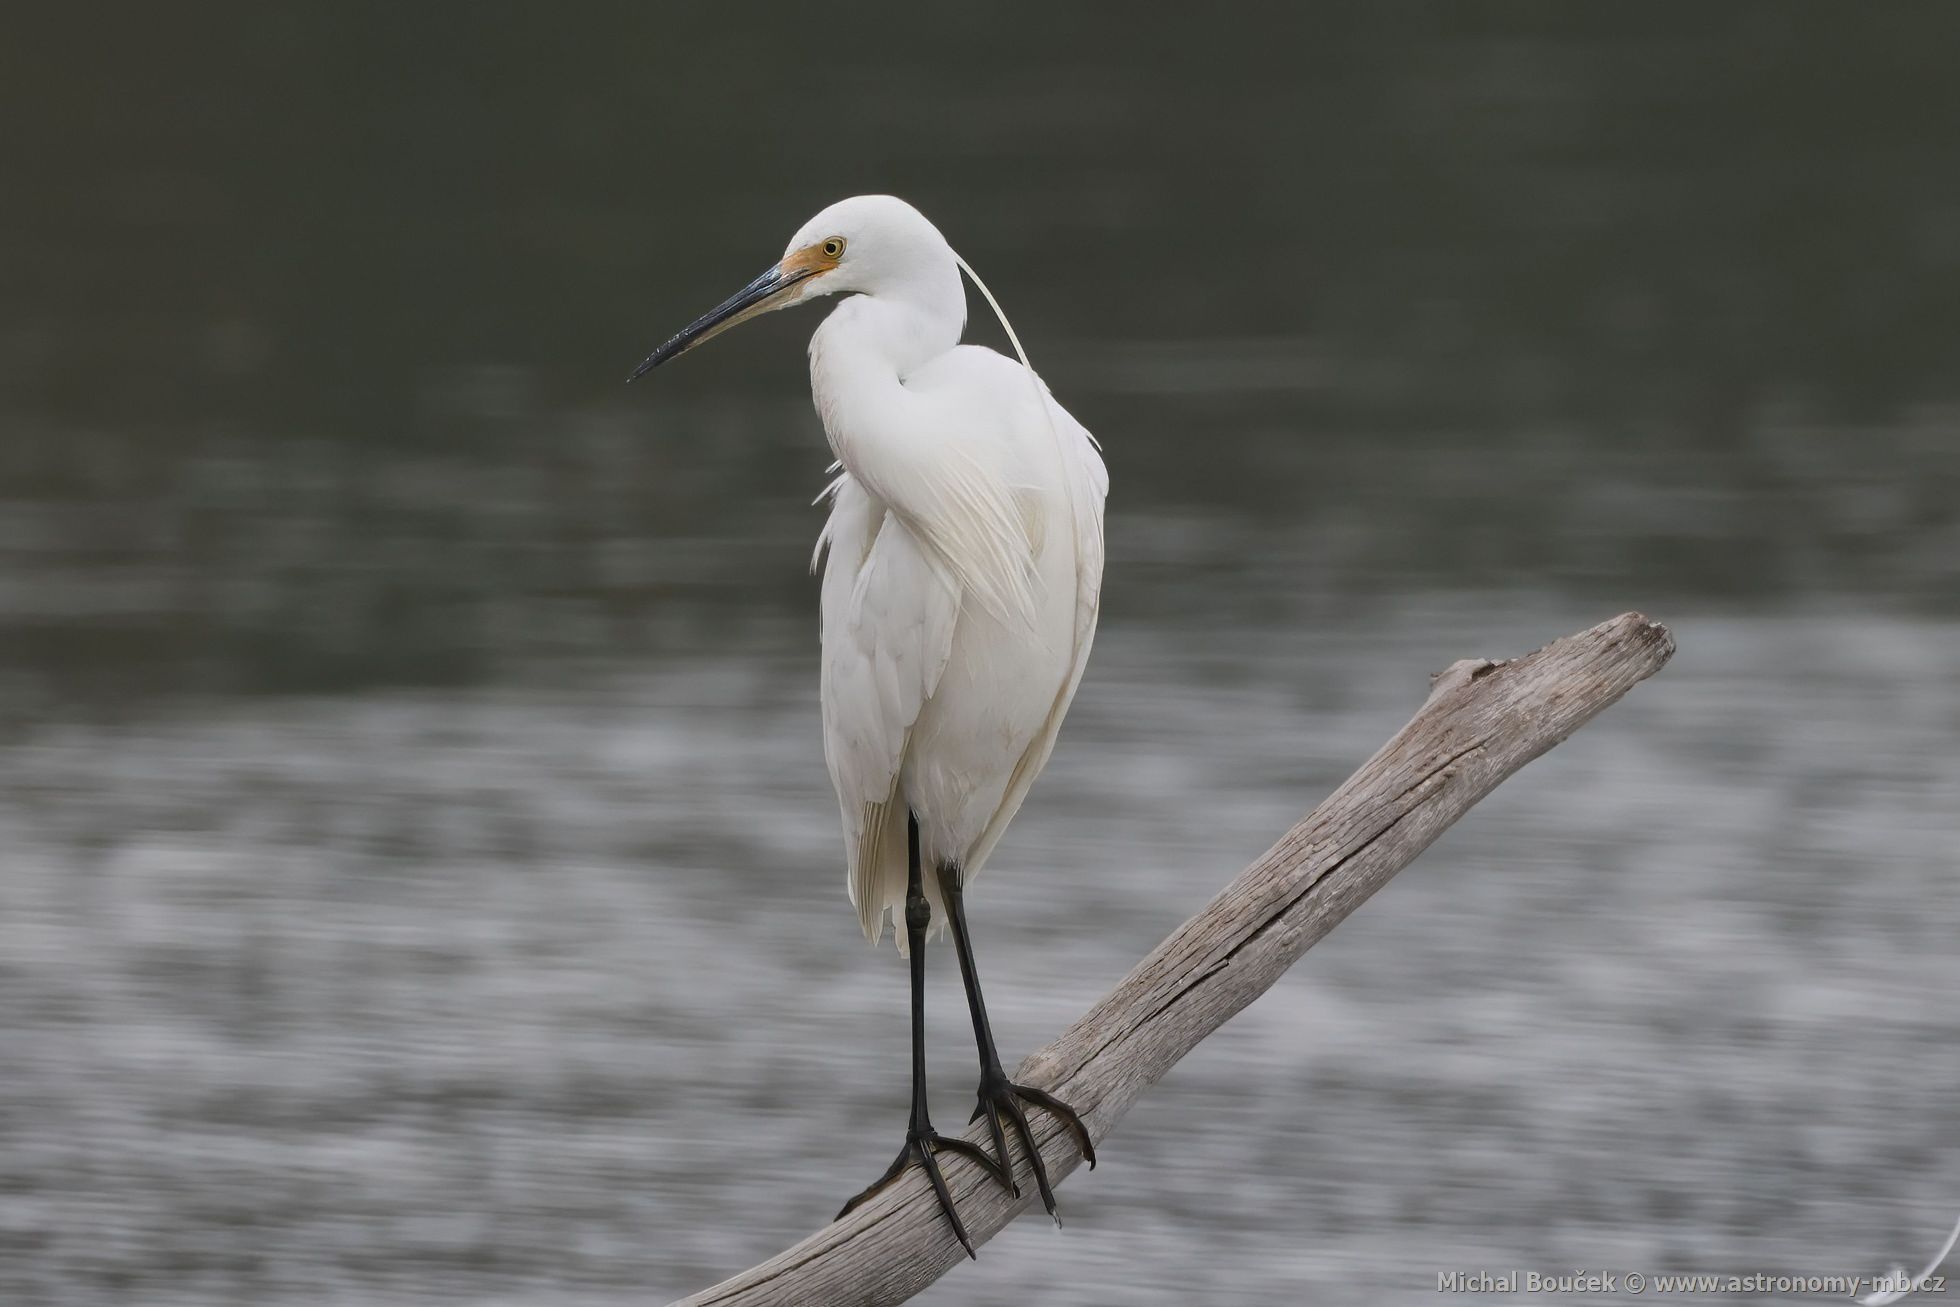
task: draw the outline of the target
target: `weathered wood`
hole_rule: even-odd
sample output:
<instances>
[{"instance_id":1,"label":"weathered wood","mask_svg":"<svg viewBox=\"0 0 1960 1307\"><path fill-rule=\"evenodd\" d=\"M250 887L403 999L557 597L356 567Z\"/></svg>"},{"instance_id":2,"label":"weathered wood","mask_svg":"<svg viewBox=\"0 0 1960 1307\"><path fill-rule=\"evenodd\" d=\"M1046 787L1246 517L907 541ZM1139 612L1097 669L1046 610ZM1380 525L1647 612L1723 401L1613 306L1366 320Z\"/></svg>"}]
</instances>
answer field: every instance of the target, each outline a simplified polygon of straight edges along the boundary
<instances>
[{"instance_id":1,"label":"weathered wood","mask_svg":"<svg viewBox=\"0 0 1960 1307\"><path fill-rule=\"evenodd\" d=\"M1286 968L1500 782L1556 744L1666 663L1675 647L1667 629L1631 612L1509 662L1462 661L1438 675L1424 707L1375 756L1139 964L1117 987L1050 1045L1026 1059L1015 1079L1049 1089L1077 1108L1095 1140L1101 1142L1141 1093L1198 1043L1270 986ZM906 1301L965 1258L917 1170L884 1194L779 1255L673 1307L881 1307ZM1017 1164L1023 1195L1018 1201L967 1161L947 1159L946 1180L975 1243L985 1242L1036 1199L1025 1158ZM1078 1165L1077 1151L1049 1116L1030 1113L1051 1175L1058 1180ZM974 1124L964 1137L984 1147L983 1125Z\"/></svg>"}]
</instances>

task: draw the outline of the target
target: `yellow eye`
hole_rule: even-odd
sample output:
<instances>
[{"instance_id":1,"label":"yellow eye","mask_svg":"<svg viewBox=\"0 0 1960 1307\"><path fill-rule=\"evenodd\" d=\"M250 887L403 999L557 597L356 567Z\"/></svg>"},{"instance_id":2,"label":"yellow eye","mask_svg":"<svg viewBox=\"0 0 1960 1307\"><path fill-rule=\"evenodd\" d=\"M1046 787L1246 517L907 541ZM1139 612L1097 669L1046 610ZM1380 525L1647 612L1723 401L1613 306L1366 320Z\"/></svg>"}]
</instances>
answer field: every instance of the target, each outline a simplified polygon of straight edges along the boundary
<instances>
[{"instance_id":1,"label":"yellow eye","mask_svg":"<svg viewBox=\"0 0 1960 1307\"><path fill-rule=\"evenodd\" d=\"M846 241L840 237L832 237L823 241L820 247L822 255L833 260L841 258L846 246Z\"/></svg>"}]
</instances>

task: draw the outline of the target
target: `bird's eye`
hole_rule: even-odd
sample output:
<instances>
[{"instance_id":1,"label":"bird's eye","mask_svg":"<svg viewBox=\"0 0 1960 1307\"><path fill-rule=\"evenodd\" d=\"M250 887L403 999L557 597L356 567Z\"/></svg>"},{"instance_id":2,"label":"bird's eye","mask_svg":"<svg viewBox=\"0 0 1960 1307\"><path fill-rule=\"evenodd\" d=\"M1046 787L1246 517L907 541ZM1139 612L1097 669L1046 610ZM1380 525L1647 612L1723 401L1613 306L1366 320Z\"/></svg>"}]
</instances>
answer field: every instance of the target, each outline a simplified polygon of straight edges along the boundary
<instances>
[{"instance_id":1,"label":"bird's eye","mask_svg":"<svg viewBox=\"0 0 1960 1307\"><path fill-rule=\"evenodd\" d=\"M832 237L823 241L820 248L822 253L825 257L833 260L841 257L845 249L846 243L842 237Z\"/></svg>"}]
</instances>

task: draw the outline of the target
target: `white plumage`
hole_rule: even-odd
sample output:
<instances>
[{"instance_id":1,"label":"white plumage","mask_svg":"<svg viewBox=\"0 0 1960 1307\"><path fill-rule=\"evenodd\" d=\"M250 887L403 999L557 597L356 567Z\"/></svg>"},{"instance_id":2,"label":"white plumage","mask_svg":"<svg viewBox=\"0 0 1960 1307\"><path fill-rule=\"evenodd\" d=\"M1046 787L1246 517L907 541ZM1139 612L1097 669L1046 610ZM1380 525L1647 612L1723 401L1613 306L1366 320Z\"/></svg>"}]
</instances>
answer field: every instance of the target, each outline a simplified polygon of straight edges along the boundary
<instances>
[{"instance_id":1,"label":"white plumage","mask_svg":"<svg viewBox=\"0 0 1960 1307\"><path fill-rule=\"evenodd\" d=\"M1016 405L997 383L1027 382L1020 365L982 348L962 347L900 386L922 441L938 442L944 462L963 461L962 476L907 480L881 473L879 457L830 432L844 472L833 485L821 606L823 719L826 757L842 811L850 893L868 937L879 938L888 910L897 922L906 890L906 815L918 815L924 861L958 865L967 884L979 872L1046 761L1085 664L1095 627L1102 566L1101 507L1107 479L1085 432L1045 396L1065 444L1058 449L1029 388ZM946 924L935 879L926 880L936 926ZM824 353L813 349L813 370L823 368Z\"/></svg>"},{"instance_id":2,"label":"white plumage","mask_svg":"<svg viewBox=\"0 0 1960 1307\"><path fill-rule=\"evenodd\" d=\"M813 334L810 351L813 397L841 473L827 490L832 512L816 546L822 566L822 698L826 756L842 812L849 888L868 937L903 910L908 881L907 814L917 818L933 923L946 926L937 868L959 867L962 886L978 873L1045 763L1084 667L1096 626L1103 561L1102 514L1108 479L1094 440L1036 378L1002 314L1020 361L958 341L967 315L961 261L934 225L908 203L890 196L858 196L823 209L792 238L780 262L647 356L634 378L750 317L826 295L847 296Z\"/></svg>"},{"instance_id":3,"label":"white plumage","mask_svg":"<svg viewBox=\"0 0 1960 1307\"><path fill-rule=\"evenodd\" d=\"M879 939L888 913L897 922L906 890L906 816L917 814L925 862L957 864L967 884L980 870L1047 760L1083 670L1094 633L1102 573L1102 509L1108 478L1090 435L1021 364L983 347L957 344L966 308L957 262L938 231L911 207L888 197L860 197L825 210L790 244L793 252L815 233L842 232L852 254L895 253L858 273L859 294L838 307L814 334L810 350L813 393L841 473L830 487L831 515L818 544L826 553L821 606L823 719L826 756L843 817L849 888L867 936ZM926 878L935 925L945 926L935 878Z\"/></svg>"}]
</instances>

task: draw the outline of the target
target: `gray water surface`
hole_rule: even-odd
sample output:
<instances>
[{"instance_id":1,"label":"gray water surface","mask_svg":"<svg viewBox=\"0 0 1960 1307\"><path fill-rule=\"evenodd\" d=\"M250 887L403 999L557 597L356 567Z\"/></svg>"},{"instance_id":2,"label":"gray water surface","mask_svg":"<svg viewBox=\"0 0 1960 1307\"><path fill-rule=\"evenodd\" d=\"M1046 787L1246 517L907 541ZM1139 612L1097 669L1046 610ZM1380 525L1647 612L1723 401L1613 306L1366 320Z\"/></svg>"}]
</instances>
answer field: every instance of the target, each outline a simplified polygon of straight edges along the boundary
<instances>
[{"instance_id":1,"label":"gray water surface","mask_svg":"<svg viewBox=\"0 0 1960 1307\"><path fill-rule=\"evenodd\" d=\"M346 1302L647 1303L703 1285L803 1235L887 1161L903 1125L906 1046L902 968L858 939L837 868L806 651L747 650L596 684L199 705L136 725L47 725L7 748L0 956L7 958L7 1301L164 1304ZM1854 637L1829 621L1684 614L1681 653L1663 676L1503 788L1245 1014L1189 1057L1062 1192L1067 1231L1024 1220L929 1295L951 1303L1427 1301L1444 1269L1612 1267L1872 1273L1936 1247L1960 1171L1951 797L1960 781L1951 706L1960 687L1960 633L1952 622L1868 618ZM1269 629L1252 641L1120 624L1106 633L1063 749L973 902L1001 1038L1021 1052L1051 1037L1414 710L1428 671L1458 653L1515 651L1582 615L1517 597L1410 605L1396 619ZM945 1116L971 1093L959 993L942 956L935 967L933 1081Z\"/></svg>"}]
</instances>

